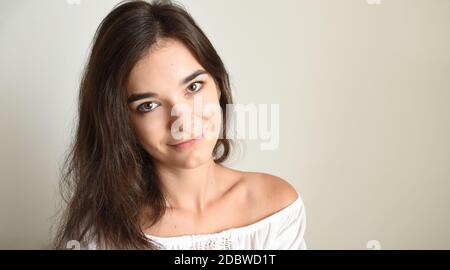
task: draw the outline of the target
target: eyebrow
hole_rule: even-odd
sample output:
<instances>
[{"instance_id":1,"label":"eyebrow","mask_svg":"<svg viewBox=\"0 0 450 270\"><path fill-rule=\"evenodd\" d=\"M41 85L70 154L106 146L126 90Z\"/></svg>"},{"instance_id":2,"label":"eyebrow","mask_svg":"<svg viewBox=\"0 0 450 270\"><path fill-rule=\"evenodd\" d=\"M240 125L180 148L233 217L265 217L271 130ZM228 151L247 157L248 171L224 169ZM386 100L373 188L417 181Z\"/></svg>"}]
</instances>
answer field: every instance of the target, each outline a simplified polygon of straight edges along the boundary
<instances>
[{"instance_id":1,"label":"eyebrow","mask_svg":"<svg viewBox=\"0 0 450 270\"><path fill-rule=\"evenodd\" d=\"M127 104L129 104L136 101L141 99L153 97L157 97L158 95L157 93L151 92L144 92L146 93L134 94L130 95L127 99ZM180 81L179 85L181 86L189 82L194 79L198 76L203 74L207 74L208 73L204 70L198 70L194 72Z\"/></svg>"}]
</instances>

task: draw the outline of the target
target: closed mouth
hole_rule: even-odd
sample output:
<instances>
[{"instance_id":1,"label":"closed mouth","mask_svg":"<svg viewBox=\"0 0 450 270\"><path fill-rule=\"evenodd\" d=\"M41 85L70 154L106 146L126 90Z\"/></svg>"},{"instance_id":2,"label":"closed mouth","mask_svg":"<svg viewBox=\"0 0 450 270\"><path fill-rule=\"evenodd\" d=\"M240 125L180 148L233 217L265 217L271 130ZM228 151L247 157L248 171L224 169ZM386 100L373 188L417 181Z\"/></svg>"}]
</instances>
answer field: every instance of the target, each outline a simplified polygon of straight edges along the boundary
<instances>
[{"instance_id":1,"label":"closed mouth","mask_svg":"<svg viewBox=\"0 0 450 270\"><path fill-rule=\"evenodd\" d=\"M173 144L168 144L171 146L178 146L188 143L192 141L201 139L202 137L202 135L200 135L195 137L191 139L190 139L180 142L175 143Z\"/></svg>"}]
</instances>

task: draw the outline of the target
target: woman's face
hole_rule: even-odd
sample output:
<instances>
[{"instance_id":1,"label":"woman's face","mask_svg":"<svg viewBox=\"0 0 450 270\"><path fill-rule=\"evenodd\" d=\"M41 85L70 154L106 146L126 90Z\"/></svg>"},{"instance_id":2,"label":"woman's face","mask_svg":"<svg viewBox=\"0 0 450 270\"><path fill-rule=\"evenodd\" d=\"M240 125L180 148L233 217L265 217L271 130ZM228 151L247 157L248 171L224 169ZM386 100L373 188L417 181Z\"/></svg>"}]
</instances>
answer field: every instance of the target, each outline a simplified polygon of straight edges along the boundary
<instances>
[{"instance_id":1,"label":"woman's face","mask_svg":"<svg viewBox=\"0 0 450 270\"><path fill-rule=\"evenodd\" d=\"M143 148L154 158L156 163L161 163L172 167L187 168L193 168L212 159L212 152L220 132L221 120L221 113L219 105L220 92L216 85L214 80L197 61L183 43L173 39L161 39L157 46L153 46L147 55L142 58L133 68L128 78L127 87L128 105L130 112L130 120L133 127ZM180 143L197 137L202 137L194 143L190 143L174 146Z\"/></svg>"}]
</instances>

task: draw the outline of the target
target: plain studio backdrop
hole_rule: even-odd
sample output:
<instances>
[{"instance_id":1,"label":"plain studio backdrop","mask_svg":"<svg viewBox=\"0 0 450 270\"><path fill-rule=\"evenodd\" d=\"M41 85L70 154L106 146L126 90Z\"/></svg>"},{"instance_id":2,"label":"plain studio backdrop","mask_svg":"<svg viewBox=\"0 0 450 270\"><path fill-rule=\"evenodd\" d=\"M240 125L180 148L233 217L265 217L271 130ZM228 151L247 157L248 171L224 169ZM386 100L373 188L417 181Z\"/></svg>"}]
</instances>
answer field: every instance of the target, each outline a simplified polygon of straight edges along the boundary
<instances>
[{"instance_id":1,"label":"plain studio backdrop","mask_svg":"<svg viewBox=\"0 0 450 270\"><path fill-rule=\"evenodd\" d=\"M307 215L306 240L309 249L450 249L450 0L301 0L267 1L256 0L234 1L187 0L178 2L185 6L205 32L221 56L230 74L235 101L242 104L279 104L279 146L272 150L261 150L262 139L242 139L240 149L228 165L237 169L265 172L280 176L293 184L304 200ZM119 1L107 0L69 0L11 1L1 0L0 8L0 249L44 249L49 247L54 214L60 202L57 186L59 169L75 125L77 94L82 68L87 59L91 41L98 24Z\"/></svg>"}]
</instances>

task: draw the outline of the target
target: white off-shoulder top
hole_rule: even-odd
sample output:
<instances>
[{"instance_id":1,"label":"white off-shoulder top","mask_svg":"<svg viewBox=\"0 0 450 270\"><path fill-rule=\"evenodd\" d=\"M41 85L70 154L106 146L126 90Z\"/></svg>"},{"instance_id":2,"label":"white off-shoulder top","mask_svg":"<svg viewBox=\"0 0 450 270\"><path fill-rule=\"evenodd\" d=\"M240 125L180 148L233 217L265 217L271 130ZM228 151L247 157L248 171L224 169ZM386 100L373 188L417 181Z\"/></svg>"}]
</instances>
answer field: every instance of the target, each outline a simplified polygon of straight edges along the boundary
<instances>
[{"instance_id":1,"label":"white off-shoulder top","mask_svg":"<svg viewBox=\"0 0 450 270\"><path fill-rule=\"evenodd\" d=\"M193 250L210 249L224 250L228 249L247 250L264 250L299 249L303 250L307 249L306 243L304 237L306 226L306 216L304 204L299 194L297 199L288 206L273 214L255 223L246 226L229 229L217 233L205 234L187 235L168 237L155 236L147 234L146 236L161 246L161 249L176 250L180 250L189 249Z\"/></svg>"}]
</instances>

